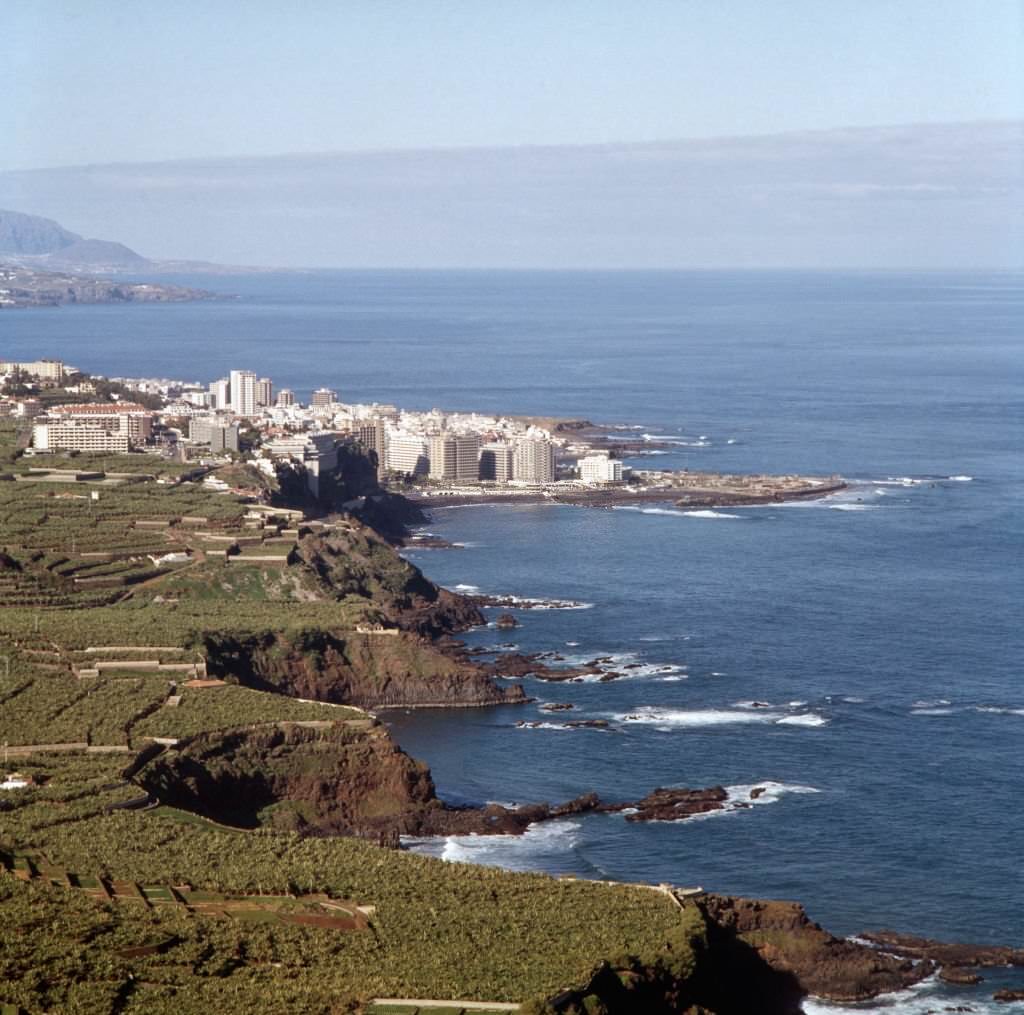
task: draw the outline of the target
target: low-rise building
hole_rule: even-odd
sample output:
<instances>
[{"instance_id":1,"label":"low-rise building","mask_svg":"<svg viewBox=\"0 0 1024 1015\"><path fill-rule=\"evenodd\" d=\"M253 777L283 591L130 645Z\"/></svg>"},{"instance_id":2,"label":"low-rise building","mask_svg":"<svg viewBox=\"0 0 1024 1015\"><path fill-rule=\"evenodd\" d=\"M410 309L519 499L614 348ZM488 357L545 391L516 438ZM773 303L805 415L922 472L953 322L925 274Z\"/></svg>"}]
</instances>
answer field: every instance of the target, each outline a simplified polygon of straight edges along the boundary
<instances>
[{"instance_id":1,"label":"low-rise building","mask_svg":"<svg viewBox=\"0 0 1024 1015\"><path fill-rule=\"evenodd\" d=\"M597 454L584 457L578 460L578 465L581 479L584 483L599 485L623 482L623 467L621 461L613 459L606 455Z\"/></svg>"},{"instance_id":2,"label":"low-rise building","mask_svg":"<svg viewBox=\"0 0 1024 1015\"><path fill-rule=\"evenodd\" d=\"M91 403L58 405L51 408L48 413L50 417L63 420L78 420L91 421L112 430L123 430L133 446L145 443L152 435L153 413L142 404L130 402L118 402L116 403Z\"/></svg>"},{"instance_id":3,"label":"low-rise building","mask_svg":"<svg viewBox=\"0 0 1024 1015\"><path fill-rule=\"evenodd\" d=\"M122 426L123 417L112 422L106 418L65 418L53 417L47 422L33 425L33 448L41 452L65 450L73 450L88 453L126 453L131 450L132 445L126 425Z\"/></svg>"},{"instance_id":4,"label":"low-rise building","mask_svg":"<svg viewBox=\"0 0 1024 1015\"><path fill-rule=\"evenodd\" d=\"M199 443L209 444L212 452L225 451L239 452L239 426L222 417L194 417L189 422L189 440Z\"/></svg>"},{"instance_id":5,"label":"low-rise building","mask_svg":"<svg viewBox=\"0 0 1024 1015\"><path fill-rule=\"evenodd\" d=\"M288 459L304 466L306 474L308 488L314 497L319 497L321 490L321 477L336 470L338 462L337 445L337 435L332 432L306 432L277 439L264 443L263 449L275 459Z\"/></svg>"},{"instance_id":6,"label":"low-rise building","mask_svg":"<svg viewBox=\"0 0 1024 1015\"><path fill-rule=\"evenodd\" d=\"M0 362L0 374L20 372L40 380L50 381L58 383L63 380L65 369L63 362L55 359L40 359L42 360L17 362L11 361Z\"/></svg>"}]
</instances>

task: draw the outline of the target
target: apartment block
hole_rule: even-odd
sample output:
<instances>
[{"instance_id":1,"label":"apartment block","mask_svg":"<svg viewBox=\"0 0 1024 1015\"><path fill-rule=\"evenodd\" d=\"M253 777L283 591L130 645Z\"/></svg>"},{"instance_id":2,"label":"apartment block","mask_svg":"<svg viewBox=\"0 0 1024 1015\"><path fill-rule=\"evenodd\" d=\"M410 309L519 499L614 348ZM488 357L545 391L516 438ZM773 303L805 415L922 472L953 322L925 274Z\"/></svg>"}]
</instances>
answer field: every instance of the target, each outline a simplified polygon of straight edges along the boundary
<instances>
[{"instance_id":1,"label":"apartment block","mask_svg":"<svg viewBox=\"0 0 1024 1015\"><path fill-rule=\"evenodd\" d=\"M212 452L225 451L239 451L239 427L225 419L214 417L197 417L190 420L189 425L189 439L198 443L209 444Z\"/></svg>"},{"instance_id":2,"label":"apartment block","mask_svg":"<svg viewBox=\"0 0 1024 1015\"><path fill-rule=\"evenodd\" d=\"M508 482L514 477L514 450L512 445L506 442L491 442L482 445L480 454L479 479L498 482Z\"/></svg>"},{"instance_id":3,"label":"apartment block","mask_svg":"<svg viewBox=\"0 0 1024 1015\"><path fill-rule=\"evenodd\" d=\"M49 410L50 417L63 421L70 420L81 420L93 422L110 430L123 430L133 446L144 443L152 436L153 413L140 403L120 402L122 403L90 403L58 405Z\"/></svg>"},{"instance_id":4,"label":"apartment block","mask_svg":"<svg viewBox=\"0 0 1024 1015\"><path fill-rule=\"evenodd\" d=\"M122 426L122 420L111 421L103 417L91 418L54 418L45 423L38 423L33 426L33 446L38 451L73 450L88 453L128 453L132 446L126 425Z\"/></svg>"},{"instance_id":5,"label":"apartment block","mask_svg":"<svg viewBox=\"0 0 1024 1015\"><path fill-rule=\"evenodd\" d=\"M592 455L579 459L578 463L581 480L586 483L596 485L623 482L623 469L621 461L612 459L605 455Z\"/></svg>"},{"instance_id":6,"label":"apartment block","mask_svg":"<svg viewBox=\"0 0 1024 1015\"><path fill-rule=\"evenodd\" d=\"M63 362L55 359L42 359L42 360L19 362L10 361L0 362L0 374L5 374L20 371L40 380L54 381L58 383L63 380L65 370Z\"/></svg>"},{"instance_id":7,"label":"apartment block","mask_svg":"<svg viewBox=\"0 0 1024 1015\"><path fill-rule=\"evenodd\" d=\"M319 497L321 490L321 477L335 471L338 463L337 446L337 435L331 432L307 432L288 437L278 438L263 445L264 449L275 459L287 459L303 465L305 469L308 488L314 497Z\"/></svg>"},{"instance_id":8,"label":"apartment block","mask_svg":"<svg viewBox=\"0 0 1024 1015\"><path fill-rule=\"evenodd\" d=\"M251 416L256 414L257 406L257 377L252 371L240 370L232 370L229 377L230 383L230 404L233 412L242 416Z\"/></svg>"},{"instance_id":9,"label":"apartment block","mask_svg":"<svg viewBox=\"0 0 1024 1015\"><path fill-rule=\"evenodd\" d=\"M555 460L554 445L549 441L542 439L523 439L516 442L514 450L513 478L517 481L534 484L545 484L555 482Z\"/></svg>"},{"instance_id":10,"label":"apartment block","mask_svg":"<svg viewBox=\"0 0 1024 1015\"><path fill-rule=\"evenodd\" d=\"M386 439L385 462L387 470L408 475L426 475L429 470L429 446L427 440L421 436L397 432L388 432Z\"/></svg>"},{"instance_id":11,"label":"apartment block","mask_svg":"<svg viewBox=\"0 0 1024 1015\"><path fill-rule=\"evenodd\" d=\"M314 408L321 408L329 406L337 402L338 398L337 393L331 389L323 388L319 388L312 393L310 406Z\"/></svg>"},{"instance_id":12,"label":"apartment block","mask_svg":"<svg viewBox=\"0 0 1024 1015\"><path fill-rule=\"evenodd\" d=\"M431 479L446 480L475 480L479 478L479 464L481 443L479 435L442 433L431 437L429 444L429 475Z\"/></svg>"},{"instance_id":13,"label":"apartment block","mask_svg":"<svg viewBox=\"0 0 1024 1015\"><path fill-rule=\"evenodd\" d=\"M223 378L212 382L209 386L209 390L212 400L212 408L222 411L228 411L231 407L231 386L229 378Z\"/></svg>"}]
</instances>

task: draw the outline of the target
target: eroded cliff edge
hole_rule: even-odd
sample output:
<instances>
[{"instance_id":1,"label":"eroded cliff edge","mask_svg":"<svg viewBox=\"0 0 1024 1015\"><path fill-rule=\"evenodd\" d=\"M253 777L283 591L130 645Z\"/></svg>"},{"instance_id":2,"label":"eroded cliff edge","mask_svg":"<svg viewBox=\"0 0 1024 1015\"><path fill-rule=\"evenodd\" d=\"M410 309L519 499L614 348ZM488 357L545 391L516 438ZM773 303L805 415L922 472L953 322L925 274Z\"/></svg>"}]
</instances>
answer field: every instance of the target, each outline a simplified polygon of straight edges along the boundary
<instances>
[{"instance_id":1,"label":"eroded cliff edge","mask_svg":"<svg viewBox=\"0 0 1024 1015\"><path fill-rule=\"evenodd\" d=\"M497 806L453 807L438 798L428 766L404 754L378 721L368 718L329 723L282 723L216 734L203 734L140 760L132 774L135 781L161 801L240 828L262 827L314 836L347 835L396 846L400 835L483 834L521 831L533 821L602 809L591 796L561 805L535 804L514 812ZM661 1011L765 1012L798 1013L802 997L811 994L841 1001L860 1000L914 984L934 972L935 963L890 955L860 943L836 938L809 919L800 904L706 895L677 903L684 908L696 907L700 931L695 960L676 968L671 955L609 957L590 980L537 1010L590 1011L585 998L594 997L610 1012Z\"/></svg>"}]
</instances>

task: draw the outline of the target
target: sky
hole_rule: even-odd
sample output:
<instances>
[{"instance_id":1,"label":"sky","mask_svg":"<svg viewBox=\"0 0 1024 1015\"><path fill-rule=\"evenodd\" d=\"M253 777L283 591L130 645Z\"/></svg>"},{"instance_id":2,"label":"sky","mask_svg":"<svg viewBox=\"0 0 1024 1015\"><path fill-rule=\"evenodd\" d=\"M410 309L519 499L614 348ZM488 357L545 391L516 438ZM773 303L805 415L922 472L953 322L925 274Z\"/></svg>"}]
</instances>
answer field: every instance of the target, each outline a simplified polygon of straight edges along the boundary
<instances>
[{"instance_id":1,"label":"sky","mask_svg":"<svg viewBox=\"0 0 1024 1015\"><path fill-rule=\"evenodd\" d=\"M101 163L384 149L636 142L878 125L1024 118L1024 0L479 0L305 0L297 4L247 0L3 0L0 54L0 170Z\"/></svg>"}]
</instances>

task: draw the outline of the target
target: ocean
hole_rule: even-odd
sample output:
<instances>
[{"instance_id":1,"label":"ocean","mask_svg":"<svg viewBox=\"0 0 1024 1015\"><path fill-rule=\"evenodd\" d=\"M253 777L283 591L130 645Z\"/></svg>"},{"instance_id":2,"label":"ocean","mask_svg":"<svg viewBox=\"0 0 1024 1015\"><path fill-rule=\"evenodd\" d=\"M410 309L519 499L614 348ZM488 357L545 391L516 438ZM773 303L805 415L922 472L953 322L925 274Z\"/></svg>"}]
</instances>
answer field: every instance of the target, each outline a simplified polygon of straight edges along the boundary
<instances>
[{"instance_id":1,"label":"ocean","mask_svg":"<svg viewBox=\"0 0 1024 1015\"><path fill-rule=\"evenodd\" d=\"M635 799L657 786L723 784L738 801L755 785L769 788L751 807L676 823L629 824L618 814L537 825L521 838L432 840L416 847L444 858L595 877L659 882L803 902L813 918L840 935L883 927L941 938L1020 945L1024 936L1024 686L1021 679L1024 523L1021 411L1024 406L1024 290L1019 273L709 272L321 272L173 279L239 295L225 302L5 311L0 315L0 358L58 357L96 373L209 380L248 367L299 393L327 384L348 401L586 418L669 443L664 453L629 460L635 466L844 475L851 489L815 503L690 511L667 505L615 510L553 506L473 506L436 511L427 527L459 548L408 552L429 577L454 589L571 601L577 609L520 611L520 629L472 631L469 644L553 652L569 663L607 656L620 678L611 682L525 683L536 705L386 714L402 747L430 764L441 795L456 801L557 801L594 789L609 799ZM992 1005L991 992L1023 979L995 969L978 988L925 987L851 1010L917 1013L956 1002L983 1011L1024 1011L1022 1005ZM608 719L608 730L558 728L562 719ZM569 714L538 711L544 700L574 704ZM837 1008L808 1001L808 1013Z\"/></svg>"}]
</instances>

